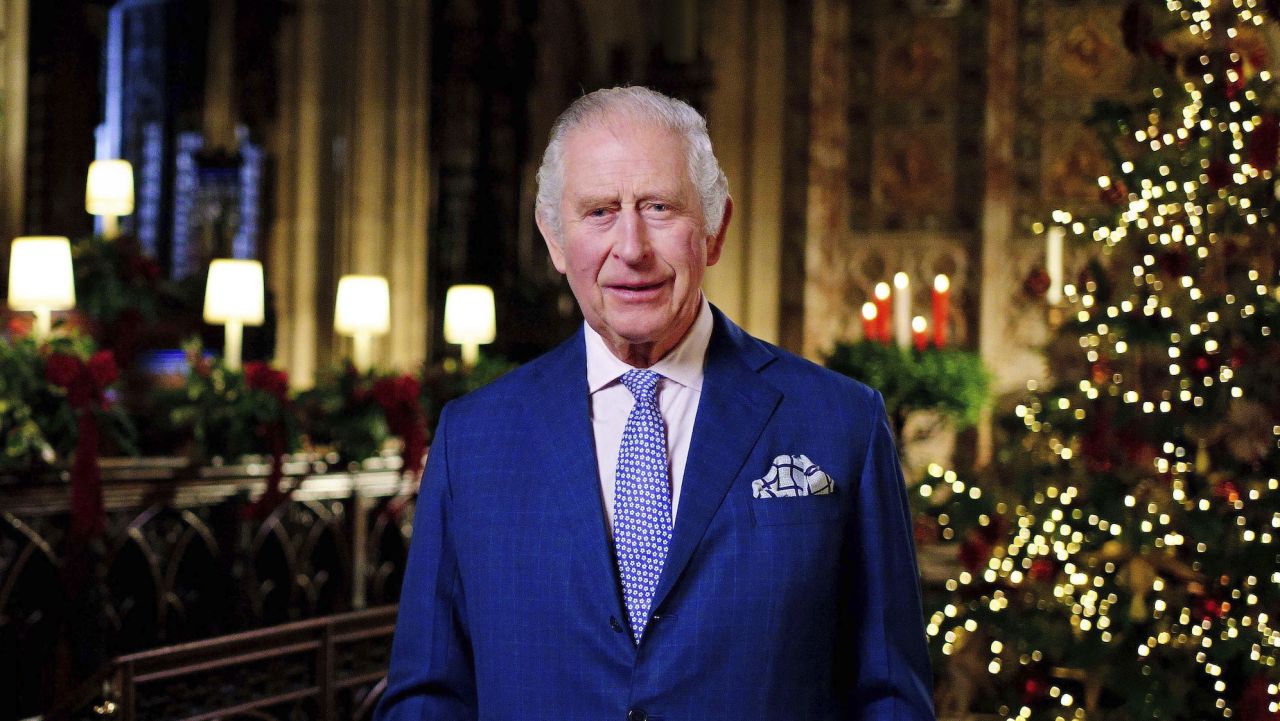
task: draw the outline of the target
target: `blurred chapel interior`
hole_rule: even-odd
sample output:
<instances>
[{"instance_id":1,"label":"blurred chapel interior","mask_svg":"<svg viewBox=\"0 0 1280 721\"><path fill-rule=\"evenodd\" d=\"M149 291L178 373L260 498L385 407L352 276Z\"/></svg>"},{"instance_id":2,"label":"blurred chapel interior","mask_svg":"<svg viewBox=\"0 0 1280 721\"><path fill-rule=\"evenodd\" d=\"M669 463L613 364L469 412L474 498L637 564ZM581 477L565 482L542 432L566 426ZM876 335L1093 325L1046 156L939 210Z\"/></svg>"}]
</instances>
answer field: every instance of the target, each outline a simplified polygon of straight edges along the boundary
<instances>
[{"instance_id":1,"label":"blurred chapel interior","mask_svg":"<svg viewBox=\"0 0 1280 721\"><path fill-rule=\"evenodd\" d=\"M638 83L686 100L704 114L735 205L724 254L703 285L710 300L751 334L822 363L842 344L878 337L887 345L955 347L985 364L993 397L1050 375L1042 349L1054 331L1045 291L1060 292L1063 260L1044 224L1057 207L1095 204L1110 159L1083 119L1099 99L1149 93L1121 31L1125 3L1097 0L0 0L0 277L11 279L3 315L6 338L41 332L41 311L56 335L76 330L96 345L67 340L58 368L13 345L0 364L45 363L49 387L31 385L43 440L11 449L44 469L36 481L0 483L0 721L27 719L60 707L67 718L233 718L231 707L260 718L366 718L376 699L409 536L413 477L396 469L418 469L434 404L476 385L465 369L497 373L552 349L582 323L573 296L550 262L533 218L535 175L552 121L574 98L597 88ZM982 468L994 455L990 415L957 435L905 417L898 418L910 483L935 464ZM17 292L50 293L59 270L19 271L16 239L69 238L75 262L75 307L54 298L23 305ZM341 281L367 278L379 311L342 311ZM98 403L136 410L128 440L114 441L112 418L88 408ZM91 163L127 160L117 185L92 186ZM213 310L216 269L251 270L227 287ZM385 379L340 373L348 358ZM285 405L320 419L300 431ZM883 324L893 283L894 335ZM211 675L177 684L183 669ZM396 436L404 467L384 443Z\"/></svg>"},{"instance_id":2,"label":"blurred chapel interior","mask_svg":"<svg viewBox=\"0 0 1280 721\"><path fill-rule=\"evenodd\" d=\"M457 2L397 1L5 0L0 34L4 56L0 237L89 234L103 222L85 212L85 173L94 159L124 158L135 171L135 210L118 221L167 280L202 282L211 258L257 258L265 267L269 332L250 332L244 352L287 367L293 387L306 388L320 370L351 351L332 327L337 280L345 274L375 274L390 281L390 331L372 342L376 364L403 369L456 352L442 337L445 293L452 284L480 283L495 289L497 334L487 351L521 362L552 346L579 322L572 298L548 261L533 219L534 177L551 121L575 96L599 87L640 83L685 99L704 112L737 207L723 259L706 280L708 297L754 335L815 358L837 340L854 336L874 285L900 271L927 281L915 291L927 303L927 282L940 272L951 277L956 341L1012 351L1003 295L1038 260L1028 227L1051 202L1094 193L1077 169L1098 160L1090 139L1066 125L1092 98L1124 86L1126 68L1108 55L1118 47L1117 11L1101 3L1015 3L938 0L846 2L733 0ZM1061 19L1062 38L1046 34ZM1064 143L1041 143L1062 130Z\"/></svg>"}]
</instances>

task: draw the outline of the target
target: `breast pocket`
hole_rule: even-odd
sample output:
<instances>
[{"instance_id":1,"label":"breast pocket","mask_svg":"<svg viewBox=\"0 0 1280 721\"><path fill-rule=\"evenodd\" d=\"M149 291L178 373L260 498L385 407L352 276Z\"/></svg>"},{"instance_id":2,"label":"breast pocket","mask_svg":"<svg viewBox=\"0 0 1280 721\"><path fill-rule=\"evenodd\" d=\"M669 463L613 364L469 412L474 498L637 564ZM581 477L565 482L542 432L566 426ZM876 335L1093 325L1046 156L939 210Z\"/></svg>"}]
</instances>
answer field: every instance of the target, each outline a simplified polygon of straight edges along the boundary
<instances>
[{"instance_id":1,"label":"breast pocket","mask_svg":"<svg viewBox=\"0 0 1280 721\"><path fill-rule=\"evenodd\" d=\"M795 497L754 498L749 505L754 526L792 525L833 522L842 516L843 504L839 494L827 494Z\"/></svg>"}]
</instances>

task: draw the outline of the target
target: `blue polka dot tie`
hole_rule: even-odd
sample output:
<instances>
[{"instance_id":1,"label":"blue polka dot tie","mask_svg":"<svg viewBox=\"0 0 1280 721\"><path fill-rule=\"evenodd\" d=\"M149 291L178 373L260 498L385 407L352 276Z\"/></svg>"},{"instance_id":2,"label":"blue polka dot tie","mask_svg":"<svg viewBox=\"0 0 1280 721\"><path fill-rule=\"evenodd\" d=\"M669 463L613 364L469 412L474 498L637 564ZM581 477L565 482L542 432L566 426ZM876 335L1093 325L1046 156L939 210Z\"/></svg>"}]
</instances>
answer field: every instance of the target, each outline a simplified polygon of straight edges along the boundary
<instances>
[{"instance_id":1,"label":"blue polka dot tie","mask_svg":"<svg viewBox=\"0 0 1280 721\"><path fill-rule=\"evenodd\" d=\"M614 532L616 553L625 603L635 642L639 643L649 618L650 607L668 551L672 529L671 497L668 476L665 427L656 398L659 375L653 371L634 369L621 376L621 382L636 398L623 432L617 464L614 506Z\"/></svg>"}]
</instances>

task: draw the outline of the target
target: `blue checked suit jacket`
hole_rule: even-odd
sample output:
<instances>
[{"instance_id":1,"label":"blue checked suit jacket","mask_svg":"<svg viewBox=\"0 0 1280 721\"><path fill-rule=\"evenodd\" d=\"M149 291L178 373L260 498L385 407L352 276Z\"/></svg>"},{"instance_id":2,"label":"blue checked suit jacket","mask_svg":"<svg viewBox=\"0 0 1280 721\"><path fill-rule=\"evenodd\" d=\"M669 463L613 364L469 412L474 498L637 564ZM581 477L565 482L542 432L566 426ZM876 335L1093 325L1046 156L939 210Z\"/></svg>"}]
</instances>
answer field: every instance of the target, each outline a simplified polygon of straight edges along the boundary
<instances>
[{"instance_id":1,"label":"blue checked suit jacket","mask_svg":"<svg viewBox=\"0 0 1280 721\"><path fill-rule=\"evenodd\" d=\"M906 495L882 400L876 391L746 335L717 310L670 551L653 603L654 617L638 647L629 633L602 503L588 405L583 332L548 354L448 406L441 418L422 483L386 691L375 714L376 721L715 721L829 721L853 719L932 720L931 683ZM807 455L835 480L832 495L755 499L751 486L780 454Z\"/></svg>"}]
</instances>

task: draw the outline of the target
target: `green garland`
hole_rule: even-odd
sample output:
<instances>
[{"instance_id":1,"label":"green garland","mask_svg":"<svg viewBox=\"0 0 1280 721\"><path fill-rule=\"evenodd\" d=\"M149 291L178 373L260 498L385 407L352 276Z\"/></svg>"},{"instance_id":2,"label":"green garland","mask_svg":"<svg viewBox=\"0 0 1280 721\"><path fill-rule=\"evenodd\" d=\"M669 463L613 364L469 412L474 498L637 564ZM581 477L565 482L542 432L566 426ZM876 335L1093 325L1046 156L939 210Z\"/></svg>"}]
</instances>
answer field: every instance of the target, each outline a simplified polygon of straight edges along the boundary
<instances>
[{"instance_id":1,"label":"green garland","mask_svg":"<svg viewBox=\"0 0 1280 721\"><path fill-rule=\"evenodd\" d=\"M954 348L915 350L869 341L838 343L826 360L826 367L865 383L881 393L899 439L908 414L914 411L933 411L941 414L958 430L973 426L989 396L990 375L976 353Z\"/></svg>"},{"instance_id":2,"label":"green garland","mask_svg":"<svg viewBox=\"0 0 1280 721\"><path fill-rule=\"evenodd\" d=\"M193 339L184 344L190 369L181 389L158 392L161 407L169 407L170 423L188 433L193 445L191 451L196 458L206 461L217 455L231 462L245 455L295 451L299 446L298 421L288 395L287 374L264 363L254 362L245 363L242 370L231 370L219 359L211 360L205 357L199 340Z\"/></svg>"},{"instance_id":3,"label":"green garland","mask_svg":"<svg viewBox=\"0 0 1280 721\"><path fill-rule=\"evenodd\" d=\"M25 476L34 473L38 474L69 462L76 448L79 435L75 410L68 397L68 389L59 385L50 364L73 358L82 363L104 361L114 371L115 365L108 353L97 353L92 340L86 337L58 333L39 346L30 336L12 339L0 338L0 445L0 473ZM118 405L110 403L102 406L94 405L91 409L102 425L106 442L117 452L134 453L135 429Z\"/></svg>"}]
</instances>

